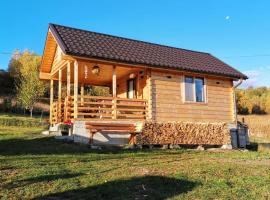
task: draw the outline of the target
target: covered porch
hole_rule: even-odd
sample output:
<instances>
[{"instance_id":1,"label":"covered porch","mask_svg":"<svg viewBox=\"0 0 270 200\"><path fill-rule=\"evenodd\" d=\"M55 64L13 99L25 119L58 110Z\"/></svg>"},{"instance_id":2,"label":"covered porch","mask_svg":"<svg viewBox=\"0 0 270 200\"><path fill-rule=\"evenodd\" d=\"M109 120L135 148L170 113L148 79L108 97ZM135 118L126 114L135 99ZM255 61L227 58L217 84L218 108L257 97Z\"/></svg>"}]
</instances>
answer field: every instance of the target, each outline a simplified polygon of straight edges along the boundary
<instances>
[{"instance_id":1,"label":"covered porch","mask_svg":"<svg viewBox=\"0 0 270 200\"><path fill-rule=\"evenodd\" d=\"M149 75L148 71L142 67L120 66L116 64L107 62L75 59L60 59L59 63L55 63L50 75L50 122L51 126L64 122L85 121L122 121L139 122L150 118L150 115L148 111L149 87L148 79ZM106 95L98 96L91 95L88 90L89 86L99 86L106 87L108 91ZM58 62L56 58L54 62Z\"/></svg>"}]
</instances>

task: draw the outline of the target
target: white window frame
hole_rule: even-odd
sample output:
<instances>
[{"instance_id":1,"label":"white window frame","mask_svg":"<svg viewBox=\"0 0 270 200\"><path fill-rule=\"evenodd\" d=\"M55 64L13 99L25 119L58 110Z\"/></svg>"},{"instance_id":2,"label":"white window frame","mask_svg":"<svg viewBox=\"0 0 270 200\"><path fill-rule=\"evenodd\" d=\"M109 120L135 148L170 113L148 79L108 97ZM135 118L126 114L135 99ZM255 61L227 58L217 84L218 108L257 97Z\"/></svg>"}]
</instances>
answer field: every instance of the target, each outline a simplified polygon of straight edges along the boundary
<instances>
[{"instance_id":1,"label":"white window frame","mask_svg":"<svg viewBox=\"0 0 270 200\"><path fill-rule=\"evenodd\" d=\"M187 75L183 75L182 82L182 89L183 93L182 91L183 102L188 103L205 104L207 103L207 82L205 77L201 76ZM196 99L196 90L195 81L196 77L198 79L203 79L204 84L203 89L204 94L203 92L204 101L200 102L197 102ZM193 79L193 88L192 86L193 90L193 101L190 101L186 100L186 94L185 87L186 89L185 84L186 84L185 79L187 77L192 77Z\"/></svg>"}]
</instances>

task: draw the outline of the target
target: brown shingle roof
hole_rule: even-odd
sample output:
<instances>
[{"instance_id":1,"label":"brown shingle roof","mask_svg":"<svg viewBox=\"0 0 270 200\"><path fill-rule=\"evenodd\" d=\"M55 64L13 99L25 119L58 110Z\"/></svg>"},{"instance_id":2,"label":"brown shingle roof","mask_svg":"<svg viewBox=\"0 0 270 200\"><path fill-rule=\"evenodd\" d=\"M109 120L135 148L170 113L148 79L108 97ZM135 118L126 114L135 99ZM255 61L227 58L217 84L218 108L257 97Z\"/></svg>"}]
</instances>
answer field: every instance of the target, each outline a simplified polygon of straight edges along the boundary
<instances>
[{"instance_id":1,"label":"brown shingle roof","mask_svg":"<svg viewBox=\"0 0 270 200\"><path fill-rule=\"evenodd\" d=\"M59 44L64 53L68 55L109 60L134 64L148 65L152 67L182 70L212 74L220 75L235 78L240 78L247 79L247 76L236 70L210 54L206 53L193 51L146 42L114 36L88 31L52 24L50 24L49 27Z\"/></svg>"}]
</instances>

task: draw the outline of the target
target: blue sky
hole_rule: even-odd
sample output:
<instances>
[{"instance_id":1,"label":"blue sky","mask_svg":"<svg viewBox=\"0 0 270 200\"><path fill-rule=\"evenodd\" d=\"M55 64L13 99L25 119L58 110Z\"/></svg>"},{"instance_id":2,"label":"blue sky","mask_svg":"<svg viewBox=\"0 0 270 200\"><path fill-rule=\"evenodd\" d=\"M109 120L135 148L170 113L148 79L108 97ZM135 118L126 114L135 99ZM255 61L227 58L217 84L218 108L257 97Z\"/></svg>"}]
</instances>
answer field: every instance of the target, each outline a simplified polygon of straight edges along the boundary
<instances>
[{"instance_id":1,"label":"blue sky","mask_svg":"<svg viewBox=\"0 0 270 200\"><path fill-rule=\"evenodd\" d=\"M45 38L47 31L49 22L105 33L179 47L189 49L207 52L212 54L241 71L247 74L250 78L244 85L263 86L261 85L270 86L270 25L269 21L270 17L270 1L264 0L257 1L251 0L205 0L201 1L197 0L152 0L138 0L134 1L122 0L101 0L93 1L81 0L71 1L67 0L63 1L48 0L44 1L20 1L0 0L0 69L6 69L10 58L10 54L5 54L12 52L16 49L24 50L29 49L39 54L43 52Z\"/></svg>"}]
</instances>

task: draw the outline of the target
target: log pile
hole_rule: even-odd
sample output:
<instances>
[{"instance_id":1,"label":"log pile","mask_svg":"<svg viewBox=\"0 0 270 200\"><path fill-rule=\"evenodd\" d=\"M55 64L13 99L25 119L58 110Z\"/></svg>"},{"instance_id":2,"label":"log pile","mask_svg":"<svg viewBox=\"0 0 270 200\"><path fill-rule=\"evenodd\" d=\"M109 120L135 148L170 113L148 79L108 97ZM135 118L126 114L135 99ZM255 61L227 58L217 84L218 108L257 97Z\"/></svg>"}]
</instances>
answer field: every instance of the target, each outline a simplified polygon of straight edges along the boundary
<instances>
[{"instance_id":1,"label":"log pile","mask_svg":"<svg viewBox=\"0 0 270 200\"><path fill-rule=\"evenodd\" d=\"M228 127L226 123L205 123L183 122L169 122L165 123L153 122L145 122L142 129L142 132L136 136L137 144L180 144L203 145L221 145L230 143L230 133Z\"/></svg>"}]
</instances>

